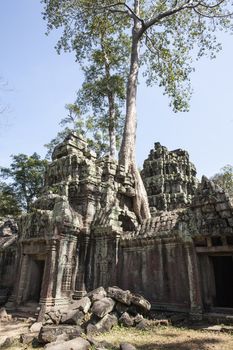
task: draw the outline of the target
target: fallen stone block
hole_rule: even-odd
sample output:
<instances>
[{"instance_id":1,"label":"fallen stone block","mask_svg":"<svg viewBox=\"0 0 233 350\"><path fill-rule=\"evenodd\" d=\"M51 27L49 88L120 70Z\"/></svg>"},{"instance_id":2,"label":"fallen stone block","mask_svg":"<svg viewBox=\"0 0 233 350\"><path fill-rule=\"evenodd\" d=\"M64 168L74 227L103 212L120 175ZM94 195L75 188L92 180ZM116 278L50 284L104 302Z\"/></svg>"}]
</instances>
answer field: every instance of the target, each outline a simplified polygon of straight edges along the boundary
<instances>
[{"instance_id":1,"label":"fallen stone block","mask_svg":"<svg viewBox=\"0 0 233 350\"><path fill-rule=\"evenodd\" d=\"M63 324L76 325L81 325L83 323L84 317L84 313L82 311L78 310L71 310L66 313L62 314L61 321L59 321Z\"/></svg>"},{"instance_id":2,"label":"fallen stone block","mask_svg":"<svg viewBox=\"0 0 233 350\"><path fill-rule=\"evenodd\" d=\"M95 325L97 332L103 332L110 331L110 330L113 326L118 324L118 318L113 314L107 314L97 323Z\"/></svg>"},{"instance_id":3,"label":"fallen stone block","mask_svg":"<svg viewBox=\"0 0 233 350\"><path fill-rule=\"evenodd\" d=\"M93 335L98 333L97 329L94 324L90 323L89 323L86 328L86 334L89 336Z\"/></svg>"},{"instance_id":4,"label":"fallen stone block","mask_svg":"<svg viewBox=\"0 0 233 350\"><path fill-rule=\"evenodd\" d=\"M38 336L38 332L29 332L31 333L26 333L21 335L20 338L20 342L23 344L29 344L33 342L33 340L37 338Z\"/></svg>"},{"instance_id":5,"label":"fallen stone block","mask_svg":"<svg viewBox=\"0 0 233 350\"><path fill-rule=\"evenodd\" d=\"M90 343L86 340L80 337L78 337L76 338L71 340L58 343L56 342L47 346L46 349L53 350L87 350L91 348L91 347Z\"/></svg>"},{"instance_id":6,"label":"fallen stone block","mask_svg":"<svg viewBox=\"0 0 233 350\"><path fill-rule=\"evenodd\" d=\"M14 340L14 338L12 337L5 336L1 336L0 339L0 349L4 349L11 346L13 344Z\"/></svg>"},{"instance_id":7,"label":"fallen stone block","mask_svg":"<svg viewBox=\"0 0 233 350\"><path fill-rule=\"evenodd\" d=\"M77 301L76 301L69 306L69 310L70 309L74 310L77 309L84 312L86 314L89 310L91 306L91 301L89 297L86 296L81 299Z\"/></svg>"},{"instance_id":8,"label":"fallen stone block","mask_svg":"<svg viewBox=\"0 0 233 350\"><path fill-rule=\"evenodd\" d=\"M148 330L150 327L150 322L147 320L144 319L136 325L136 328L140 330Z\"/></svg>"},{"instance_id":9,"label":"fallen stone block","mask_svg":"<svg viewBox=\"0 0 233 350\"><path fill-rule=\"evenodd\" d=\"M38 337L38 341L43 344L54 342L57 340L58 336L62 335L63 334L67 335L69 339L71 339L80 336L85 331L79 326L66 326L64 325L56 326L52 325L54 326L43 326L41 329Z\"/></svg>"},{"instance_id":10,"label":"fallen stone block","mask_svg":"<svg viewBox=\"0 0 233 350\"><path fill-rule=\"evenodd\" d=\"M107 290L107 296L112 298L119 302L124 303L122 304L130 305L131 303L131 294L129 290L123 290L117 287L109 287Z\"/></svg>"},{"instance_id":11,"label":"fallen stone block","mask_svg":"<svg viewBox=\"0 0 233 350\"><path fill-rule=\"evenodd\" d=\"M149 311L151 309L151 305L148 300L147 300L142 296L138 294L132 294L131 301L131 303L135 305L140 307L141 309L145 311Z\"/></svg>"},{"instance_id":12,"label":"fallen stone block","mask_svg":"<svg viewBox=\"0 0 233 350\"><path fill-rule=\"evenodd\" d=\"M12 318L12 316L7 313L5 308L3 307L4 308L0 308L0 321L2 322L6 322L11 320Z\"/></svg>"},{"instance_id":13,"label":"fallen stone block","mask_svg":"<svg viewBox=\"0 0 233 350\"><path fill-rule=\"evenodd\" d=\"M61 319L61 314L59 310L52 310L48 312L45 315L45 320L49 321L48 320L48 318L51 319L54 324L58 325L60 323Z\"/></svg>"},{"instance_id":14,"label":"fallen stone block","mask_svg":"<svg viewBox=\"0 0 233 350\"><path fill-rule=\"evenodd\" d=\"M141 322L144 318L141 314L137 314L134 318L134 323L137 324Z\"/></svg>"},{"instance_id":15,"label":"fallen stone block","mask_svg":"<svg viewBox=\"0 0 233 350\"><path fill-rule=\"evenodd\" d=\"M136 347L129 343L121 343L120 346L120 350L136 350Z\"/></svg>"},{"instance_id":16,"label":"fallen stone block","mask_svg":"<svg viewBox=\"0 0 233 350\"><path fill-rule=\"evenodd\" d=\"M105 298L107 295L107 294L104 288L102 287L100 287L88 293L86 296L90 298L92 302Z\"/></svg>"},{"instance_id":17,"label":"fallen stone block","mask_svg":"<svg viewBox=\"0 0 233 350\"><path fill-rule=\"evenodd\" d=\"M30 328L30 332L35 332L39 333L41 328L42 328L42 322L35 322L35 324L34 322Z\"/></svg>"},{"instance_id":18,"label":"fallen stone block","mask_svg":"<svg viewBox=\"0 0 233 350\"><path fill-rule=\"evenodd\" d=\"M104 316L112 311L115 305L115 301L110 298L105 297L105 298L102 299L94 302L92 307L91 310L92 312L100 318L104 317Z\"/></svg>"},{"instance_id":19,"label":"fallen stone block","mask_svg":"<svg viewBox=\"0 0 233 350\"><path fill-rule=\"evenodd\" d=\"M125 313L123 313L121 317L119 319L119 323L125 327L132 327L134 324L134 317L130 316L126 311Z\"/></svg>"}]
</instances>

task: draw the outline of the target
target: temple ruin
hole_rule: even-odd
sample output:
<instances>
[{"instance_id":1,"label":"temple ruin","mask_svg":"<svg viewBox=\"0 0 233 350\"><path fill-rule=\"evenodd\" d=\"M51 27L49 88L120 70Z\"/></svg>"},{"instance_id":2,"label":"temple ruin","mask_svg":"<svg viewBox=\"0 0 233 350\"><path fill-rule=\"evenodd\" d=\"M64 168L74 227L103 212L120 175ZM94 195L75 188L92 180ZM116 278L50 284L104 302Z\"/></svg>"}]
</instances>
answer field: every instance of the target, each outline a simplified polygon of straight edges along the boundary
<instances>
[{"instance_id":1,"label":"temple ruin","mask_svg":"<svg viewBox=\"0 0 233 350\"><path fill-rule=\"evenodd\" d=\"M89 150L85 141L76 134L72 134L53 150L52 160L45 173L45 183L42 195L36 201L31 212L23 215L18 222L18 233L7 237L0 233L0 287L12 287L12 293L6 305L10 308L19 308L29 302L40 308L40 315L50 308L66 304L72 299L78 299L88 291L100 286L106 287L114 285L142 294L151 302L154 309L181 311L187 312L194 318L200 319L205 312L226 312L233 311L233 203L227 194L215 184L204 177L198 182L194 165L190 162L188 152L179 149L170 151L156 142L143 166L142 175L148 195L152 217L139 224L133 210L134 185L133 178L109 156L99 159ZM12 280L7 280L7 269L13 271L15 265L16 273L11 273ZM13 259L6 265L6 257L11 255ZM11 236L8 248L4 246L9 240Z\"/></svg>"}]
</instances>

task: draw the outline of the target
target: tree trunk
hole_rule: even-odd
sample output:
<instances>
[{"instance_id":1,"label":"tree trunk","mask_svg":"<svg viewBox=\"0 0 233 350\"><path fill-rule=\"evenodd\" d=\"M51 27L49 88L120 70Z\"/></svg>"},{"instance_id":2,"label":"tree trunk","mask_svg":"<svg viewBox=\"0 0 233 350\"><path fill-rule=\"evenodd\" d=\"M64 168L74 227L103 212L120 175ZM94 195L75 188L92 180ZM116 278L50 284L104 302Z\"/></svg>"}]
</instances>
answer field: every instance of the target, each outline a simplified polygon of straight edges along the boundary
<instances>
[{"instance_id":1,"label":"tree trunk","mask_svg":"<svg viewBox=\"0 0 233 350\"><path fill-rule=\"evenodd\" d=\"M112 92L109 92L108 96L109 108L109 143L110 141L109 148L110 148L109 150L110 154L114 159L116 156L116 113L115 108L114 97Z\"/></svg>"},{"instance_id":2,"label":"tree trunk","mask_svg":"<svg viewBox=\"0 0 233 350\"><path fill-rule=\"evenodd\" d=\"M139 66L139 52L140 40L139 31L141 27L141 23L135 19L134 26L132 32L131 62L130 67L130 71L128 79L127 89L126 106L126 116L123 137L120 151L119 156L119 163L125 167L126 172L130 172L133 176L135 180L135 188L136 194L134 198L134 210L140 222L145 219L150 217L150 213L147 195L146 191L136 164L136 159L135 155L136 151L136 108L137 86Z\"/></svg>"},{"instance_id":3,"label":"tree trunk","mask_svg":"<svg viewBox=\"0 0 233 350\"><path fill-rule=\"evenodd\" d=\"M116 124L116 112L115 107L114 94L111 89L111 88L108 87L108 94L107 94L109 110L109 121L108 125L109 139L109 152L111 156L115 158L116 156L116 128L115 130ZM109 59L107 53L105 49L104 39L102 35L101 40L101 47L104 54L105 75L105 76L109 83L109 81L111 77Z\"/></svg>"}]
</instances>

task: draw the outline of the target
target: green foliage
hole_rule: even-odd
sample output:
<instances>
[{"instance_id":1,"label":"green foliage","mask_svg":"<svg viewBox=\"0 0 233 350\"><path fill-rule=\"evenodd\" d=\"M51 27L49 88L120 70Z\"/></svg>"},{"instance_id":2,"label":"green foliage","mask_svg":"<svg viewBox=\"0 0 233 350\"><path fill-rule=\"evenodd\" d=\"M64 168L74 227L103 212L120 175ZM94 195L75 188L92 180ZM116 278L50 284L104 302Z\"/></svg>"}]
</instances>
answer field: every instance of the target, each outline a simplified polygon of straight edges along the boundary
<instances>
[{"instance_id":1,"label":"green foliage","mask_svg":"<svg viewBox=\"0 0 233 350\"><path fill-rule=\"evenodd\" d=\"M129 50L121 54L130 41L131 35L130 29L137 20L140 24L141 63L144 67L143 73L149 85L156 84L162 87L165 94L169 96L174 111L186 111L189 107L189 100L192 92L190 82L190 76L194 69L193 59L207 55L213 59L221 48L216 37L216 31L232 30L232 1L218 1L208 0L202 1L192 0L173 0L135 1L120 2L108 0L57 0L41 0L44 5L44 17L47 21L49 31L55 28L63 27L63 33L57 45L57 50L75 50L77 62L88 66L93 57L101 64L102 56L99 50L100 33L105 29L108 34L109 51L113 51L112 62L120 71L129 60ZM134 11L137 5L139 9L137 15ZM111 41L114 42L114 51L111 47ZM125 57L126 61L122 62L120 58ZM122 42L128 43L125 47Z\"/></svg>"},{"instance_id":2,"label":"green foliage","mask_svg":"<svg viewBox=\"0 0 233 350\"><path fill-rule=\"evenodd\" d=\"M12 155L12 162L9 168L1 168L1 177L9 181L8 189L16 196L18 202L21 209L29 211L30 210L30 206L33 201L39 194L43 184L43 175L47 162L46 160L42 160L38 154L36 152L30 156L24 154Z\"/></svg>"},{"instance_id":3,"label":"green foliage","mask_svg":"<svg viewBox=\"0 0 233 350\"><path fill-rule=\"evenodd\" d=\"M82 1L74 3L69 2L62 2L64 3L44 1L47 6L45 13L45 17L49 18L48 25L48 31L55 27L56 28L63 26L64 30L60 40L58 41L57 48L59 54L61 50L68 51L74 51L76 55L76 59L79 63L84 73L84 81L77 95L77 99L74 105L79 108L79 117L76 122L83 122L83 125L75 125L74 129L86 133L90 145L99 155L108 152L112 154L116 153L114 148L119 148L120 141L122 133L124 119L122 111L124 105L126 93L126 81L128 69L128 63L130 48L130 43L128 37L123 31L120 24L110 18L107 13L106 15L96 13L88 18L78 10L79 6L86 9L86 3ZM72 123L69 116L62 120L61 125L68 127ZM110 144L114 138L114 145Z\"/></svg>"},{"instance_id":4,"label":"green foliage","mask_svg":"<svg viewBox=\"0 0 233 350\"><path fill-rule=\"evenodd\" d=\"M213 181L217 184L223 189L231 196L233 196L233 166L228 164L221 169L219 173L215 174L211 179Z\"/></svg>"},{"instance_id":5,"label":"green foliage","mask_svg":"<svg viewBox=\"0 0 233 350\"><path fill-rule=\"evenodd\" d=\"M47 160L50 158L55 147L57 145L62 142L69 133L74 132L85 136L90 149L94 150L98 156L100 156L107 152L109 147L108 142L108 138L106 130L100 125L101 121L100 118L96 120L90 116L80 114L80 110L75 103L66 105L66 109L68 113L67 117L63 118L60 123L60 125L65 128L60 132L58 132L57 136L44 146L48 149L46 156ZM107 119L104 119L105 123L106 123Z\"/></svg>"},{"instance_id":6,"label":"green foliage","mask_svg":"<svg viewBox=\"0 0 233 350\"><path fill-rule=\"evenodd\" d=\"M0 182L0 215L1 217L8 216L18 216L21 212L21 211L18 199L12 188L4 182Z\"/></svg>"}]
</instances>

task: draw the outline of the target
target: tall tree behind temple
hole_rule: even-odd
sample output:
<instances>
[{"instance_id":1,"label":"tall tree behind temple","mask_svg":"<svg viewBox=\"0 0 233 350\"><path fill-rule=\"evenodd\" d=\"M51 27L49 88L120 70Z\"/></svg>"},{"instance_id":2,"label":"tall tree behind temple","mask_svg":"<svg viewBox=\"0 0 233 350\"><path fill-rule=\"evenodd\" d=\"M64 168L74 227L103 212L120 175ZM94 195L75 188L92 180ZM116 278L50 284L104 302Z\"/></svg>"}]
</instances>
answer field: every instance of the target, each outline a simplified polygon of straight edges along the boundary
<instances>
[{"instance_id":1,"label":"tall tree behind temple","mask_svg":"<svg viewBox=\"0 0 233 350\"><path fill-rule=\"evenodd\" d=\"M82 130L88 133L87 137L92 147L97 149L97 153L102 151L109 154L115 158L116 152L119 147L122 134L123 124L124 119L122 115L122 109L125 105L126 91L126 82L128 70L128 63L130 51L130 43L127 36L123 32L120 25L117 22L113 24L107 16L94 16L90 18L88 23L86 23L91 38L87 38L86 34L80 34L76 27L71 24L74 19L72 12L67 19L67 28L57 46L57 51L65 50L73 50L76 55L76 59L80 64L84 74L84 81L81 88L77 94L77 99L74 104L79 109L78 118L78 122L83 121ZM70 122L72 123L70 116L67 118L63 119L61 124L69 127Z\"/></svg>"},{"instance_id":2,"label":"tall tree behind temple","mask_svg":"<svg viewBox=\"0 0 233 350\"><path fill-rule=\"evenodd\" d=\"M223 189L232 197L233 197L233 166L228 164L229 165L227 165L220 169L220 172L216 174L212 177L211 178L212 181L217 184Z\"/></svg>"},{"instance_id":3,"label":"tall tree behind temple","mask_svg":"<svg viewBox=\"0 0 233 350\"><path fill-rule=\"evenodd\" d=\"M37 196L38 196L43 185L43 176L45 168L47 161L41 159L37 153L33 153L30 157L24 154L12 155L12 162L9 168L1 168L1 178L9 180L8 186L10 190L14 193L18 201L20 208L24 210L29 211L32 203Z\"/></svg>"},{"instance_id":4,"label":"tall tree behind temple","mask_svg":"<svg viewBox=\"0 0 233 350\"><path fill-rule=\"evenodd\" d=\"M16 194L14 192L12 188L7 184L3 182L0 182L0 217L11 216L17 216L21 213L20 204Z\"/></svg>"},{"instance_id":5,"label":"tall tree behind temple","mask_svg":"<svg viewBox=\"0 0 233 350\"><path fill-rule=\"evenodd\" d=\"M135 179L136 194L134 198L134 209L140 221L151 216L145 189L136 165L136 108L139 68L143 64L148 84L158 84L170 98L174 111L184 111L188 109L188 104L191 92L190 85L190 74L193 70L192 60L195 53L198 58L206 54L213 58L221 47L217 42L215 34L216 30L233 31L232 21L233 5L231 1L223 0L166 0L135 0L124 2L105 0L42 0L45 6L45 12L44 16L47 20L49 29L61 27L65 30L58 45L65 47L67 35L71 38L72 42L76 43L78 56L82 59L88 59L86 47L95 45L96 38L91 24L95 18L107 19L113 28L117 27L122 32L129 37L131 44L131 51L129 63L129 74L127 80L126 108L124 132L119 157L119 163L124 166L126 171L131 172Z\"/></svg>"}]
</instances>

